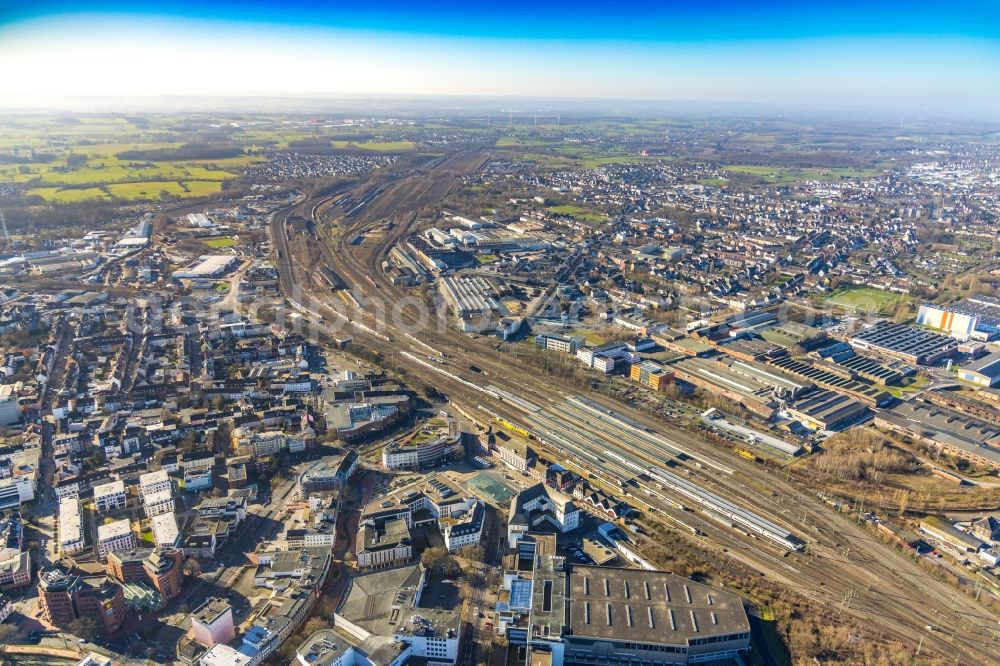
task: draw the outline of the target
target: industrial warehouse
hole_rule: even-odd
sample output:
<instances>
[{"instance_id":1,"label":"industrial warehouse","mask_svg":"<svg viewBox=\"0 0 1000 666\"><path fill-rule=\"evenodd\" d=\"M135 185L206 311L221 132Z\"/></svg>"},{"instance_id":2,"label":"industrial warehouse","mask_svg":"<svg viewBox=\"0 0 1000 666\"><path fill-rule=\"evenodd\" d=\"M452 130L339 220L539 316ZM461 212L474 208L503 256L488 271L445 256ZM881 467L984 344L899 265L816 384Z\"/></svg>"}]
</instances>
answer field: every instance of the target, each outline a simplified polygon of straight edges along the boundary
<instances>
[{"instance_id":1,"label":"industrial warehouse","mask_svg":"<svg viewBox=\"0 0 1000 666\"><path fill-rule=\"evenodd\" d=\"M979 386L986 387L994 387L1000 384L1000 352L995 352L958 370L958 375L960 379L967 381Z\"/></svg>"},{"instance_id":2,"label":"industrial warehouse","mask_svg":"<svg viewBox=\"0 0 1000 666\"><path fill-rule=\"evenodd\" d=\"M171 274L174 279L189 279L193 280L217 278L223 276L239 263L239 257L234 255L203 255L187 267L176 270Z\"/></svg>"},{"instance_id":3,"label":"industrial warehouse","mask_svg":"<svg viewBox=\"0 0 1000 666\"><path fill-rule=\"evenodd\" d=\"M863 330L852 337L850 342L855 348L877 352L909 362L921 365L933 364L955 353L959 344L955 339L908 325L883 321Z\"/></svg>"},{"instance_id":4,"label":"industrial warehouse","mask_svg":"<svg viewBox=\"0 0 1000 666\"><path fill-rule=\"evenodd\" d=\"M919 324L942 330L960 340L976 339L987 340L995 338L1000 331L1000 300L986 296L974 296L949 306L922 305L919 310L916 321Z\"/></svg>"},{"instance_id":5,"label":"industrial warehouse","mask_svg":"<svg viewBox=\"0 0 1000 666\"><path fill-rule=\"evenodd\" d=\"M909 435L946 453L974 463L1000 470L1000 427L922 400L912 400L898 405L890 410L883 411L876 415L874 422L877 426Z\"/></svg>"},{"instance_id":6,"label":"industrial warehouse","mask_svg":"<svg viewBox=\"0 0 1000 666\"><path fill-rule=\"evenodd\" d=\"M626 664L672 665L737 660L750 651L750 623L740 596L663 571L569 564L555 552L555 539L550 535L526 535L508 559L501 598L497 605L498 629L514 645L524 646L527 653L524 663L574 666L589 664Z\"/></svg>"},{"instance_id":7,"label":"industrial warehouse","mask_svg":"<svg viewBox=\"0 0 1000 666\"><path fill-rule=\"evenodd\" d=\"M497 319L505 313L495 288L489 281L481 277L449 277L440 279L440 292L458 320L460 329L466 332L478 332L492 329Z\"/></svg>"}]
</instances>

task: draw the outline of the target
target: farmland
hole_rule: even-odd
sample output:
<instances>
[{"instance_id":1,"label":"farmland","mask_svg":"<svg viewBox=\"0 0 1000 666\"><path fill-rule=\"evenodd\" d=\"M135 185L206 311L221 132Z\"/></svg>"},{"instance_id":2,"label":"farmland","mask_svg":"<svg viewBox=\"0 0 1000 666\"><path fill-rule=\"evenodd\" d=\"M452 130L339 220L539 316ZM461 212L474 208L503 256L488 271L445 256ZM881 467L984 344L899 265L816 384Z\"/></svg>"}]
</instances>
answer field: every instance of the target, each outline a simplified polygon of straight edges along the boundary
<instances>
[{"instance_id":1,"label":"farmland","mask_svg":"<svg viewBox=\"0 0 1000 666\"><path fill-rule=\"evenodd\" d=\"M382 152L394 152L411 151L416 148L416 144L411 141L389 141L359 142L336 140L331 142L335 148L364 150Z\"/></svg>"},{"instance_id":2,"label":"farmland","mask_svg":"<svg viewBox=\"0 0 1000 666\"><path fill-rule=\"evenodd\" d=\"M66 204L117 198L128 200L155 200L165 194L181 197L201 197L219 192L223 182L235 179L245 167L263 161L264 156L248 154L236 144L224 156L197 159L184 149L191 146L191 135L173 127L174 120L167 116L151 119L83 116L76 118L45 116L21 117L0 118L0 182L18 185L26 196L48 204ZM193 144L211 147L215 141Z\"/></svg>"}]
</instances>

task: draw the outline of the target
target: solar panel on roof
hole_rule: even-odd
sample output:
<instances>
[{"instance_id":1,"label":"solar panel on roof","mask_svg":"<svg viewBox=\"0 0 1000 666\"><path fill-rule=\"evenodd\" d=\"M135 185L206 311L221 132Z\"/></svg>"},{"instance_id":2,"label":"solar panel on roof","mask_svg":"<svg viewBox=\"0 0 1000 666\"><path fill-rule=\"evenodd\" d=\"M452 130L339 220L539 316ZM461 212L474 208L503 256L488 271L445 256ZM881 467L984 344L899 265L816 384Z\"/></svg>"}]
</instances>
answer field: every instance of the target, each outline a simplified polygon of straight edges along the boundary
<instances>
[{"instance_id":1,"label":"solar panel on roof","mask_svg":"<svg viewBox=\"0 0 1000 666\"><path fill-rule=\"evenodd\" d=\"M530 610L533 587L532 581L522 580L516 580L511 583L510 608L517 610Z\"/></svg>"}]
</instances>

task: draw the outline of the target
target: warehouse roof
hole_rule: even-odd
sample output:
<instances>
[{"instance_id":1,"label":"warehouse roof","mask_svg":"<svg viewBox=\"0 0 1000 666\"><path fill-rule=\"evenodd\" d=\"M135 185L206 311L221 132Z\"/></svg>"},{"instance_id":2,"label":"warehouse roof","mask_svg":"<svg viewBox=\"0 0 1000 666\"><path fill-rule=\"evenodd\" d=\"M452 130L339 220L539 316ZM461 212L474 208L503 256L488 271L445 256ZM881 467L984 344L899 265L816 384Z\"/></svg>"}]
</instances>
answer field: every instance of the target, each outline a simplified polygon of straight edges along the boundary
<instances>
[{"instance_id":1,"label":"warehouse roof","mask_svg":"<svg viewBox=\"0 0 1000 666\"><path fill-rule=\"evenodd\" d=\"M966 371L976 372L992 378L1000 377L1000 352L994 352L963 368Z\"/></svg>"},{"instance_id":2,"label":"warehouse roof","mask_svg":"<svg viewBox=\"0 0 1000 666\"><path fill-rule=\"evenodd\" d=\"M749 622L740 596L701 584L671 573L633 569L574 565L570 574L568 623L571 633L578 636L647 643L683 645L692 639L735 633L749 632Z\"/></svg>"}]
</instances>

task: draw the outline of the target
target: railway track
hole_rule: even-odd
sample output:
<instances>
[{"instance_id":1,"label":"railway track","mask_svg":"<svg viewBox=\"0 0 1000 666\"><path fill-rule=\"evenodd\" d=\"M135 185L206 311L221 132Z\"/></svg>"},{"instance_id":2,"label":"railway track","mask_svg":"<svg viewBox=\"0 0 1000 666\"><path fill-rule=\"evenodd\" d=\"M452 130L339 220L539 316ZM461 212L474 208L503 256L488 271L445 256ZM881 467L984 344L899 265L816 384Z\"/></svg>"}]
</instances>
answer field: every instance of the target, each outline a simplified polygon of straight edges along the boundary
<instances>
[{"instance_id":1,"label":"railway track","mask_svg":"<svg viewBox=\"0 0 1000 666\"><path fill-rule=\"evenodd\" d=\"M730 470L710 473L681 461L701 487L736 501L764 507L767 513L793 523L809 542L808 553L787 561L760 548L758 544L702 519L697 525L714 542L730 545L730 557L765 572L807 596L858 618L874 631L914 645L922 639L924 649L953 656L957 663L980 664L997 663L990 626L996 626L997 617L878 543L872 535L825 507L810 491L742 459L720 463L717 450L688 433L657 423L653 428L666 440L653 455L661 456L674 450L688 453L694 461L715 463ZM358 322L383 335L413 358L400 354L396 361L409 370L425 374L429 367L417 362L434 349L445 357L442 363L425 363L449 374L435 373L435 385L468 406L488 399L492 409L515 422L523 421L525 410L483 393L483 377L469 377L460 362L469 357L487 373L488 383L545 409L580 390L549 377L541 377L510 359L506 362L483 342L443 329L417 338L407 326L417 323L417 314L403 308L400 322L377 322L370 312L355 313ZM428 176L411 174L388 180L351 218L341 218L341 227L335 238L325 234L322 223L317 225L323 259L347 284L353 296L364 303L369 289L376 290L386 302L399 302L411 296L385 279L380 264L394 244L410 232L420 209L436 196L444 197L456 181L432 176L434 182L421 188L405 180ZM654 445L630 429L611 440L605 425L595 426L592 436L606 440L606 448L644 450ZM651 495L632 494L634 499L670 517L664 524L692 522L691 514ZM347 190L308 203L307 215L318 221ZM343 313L348 304L327 294L318 296L317 314ZM378 241L352 245L350 240L388 223L389 229ZM386 350L386 340L359 328L356 337L371 348ZM285 293L295 289L290 268L279 268ZM638 424L649 423L648 417L614 406ZM563 418L581 417L578 407L563 407ZM428 173L449 166L445 158L425 168ZM624 475L628 466L607 462L603 465ZM767 493L757 489L754 483L765 473ZM607 407L599 395L587 397L597 407ZM940 631L926 632L925 625L937 627ZM701 538L691 540L711 549Z\"/></svg>"}]
</instances>

